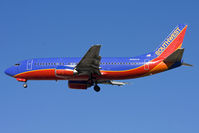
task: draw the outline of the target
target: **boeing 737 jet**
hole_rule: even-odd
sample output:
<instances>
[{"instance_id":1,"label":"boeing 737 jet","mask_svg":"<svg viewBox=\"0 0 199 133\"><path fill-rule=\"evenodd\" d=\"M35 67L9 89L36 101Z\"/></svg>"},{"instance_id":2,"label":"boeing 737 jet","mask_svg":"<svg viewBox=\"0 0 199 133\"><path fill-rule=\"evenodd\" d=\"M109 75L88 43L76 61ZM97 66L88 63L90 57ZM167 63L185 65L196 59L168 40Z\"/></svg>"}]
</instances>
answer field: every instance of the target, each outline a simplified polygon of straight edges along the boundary
<instances>
[{"instance_id":1,"label":"boeing 737 jet","mask_svg":"<svg viewBox=\"0 0 199 133\"><path fill-rule=\"evenodd\" d=\"M182 58L184 50L185 49L181 48L186 30L188 25L179 24L160 45L158 48L153 51L140 56L130 57L105 57L101 58L99 54L101 45L96 45L92 46L82 58L73 57L59 58L37 58L20 61L6 70L5 69L5 73L10 76L16 78L17 81L24 82L23 87L26 88L28 80L68 80L68 87L74 89L86 89L94 85L94 90L99 93L100 89L99 84L105 84L116 85L121 86L127 84L124 82L114 81L116 80L120 80L137 78L151 75L173 69L181 66L182 65L190 66L192 65L183 62Z\"/></svg>"}]
</instances>

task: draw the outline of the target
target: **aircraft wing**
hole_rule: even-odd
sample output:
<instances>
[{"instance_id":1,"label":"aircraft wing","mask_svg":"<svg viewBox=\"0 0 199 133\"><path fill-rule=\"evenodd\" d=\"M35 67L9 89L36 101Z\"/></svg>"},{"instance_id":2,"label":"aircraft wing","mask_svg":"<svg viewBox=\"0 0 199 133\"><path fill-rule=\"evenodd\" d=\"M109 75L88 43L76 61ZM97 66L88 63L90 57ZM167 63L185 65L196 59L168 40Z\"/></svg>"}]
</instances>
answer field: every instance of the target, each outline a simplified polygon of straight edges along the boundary
<instances>
[{"instance_id":1,"label":"aircraft wing","mask_svg":"<svg viewBox=\"0 0 199 133\"><path fill-rule=\"evenodd\" d=\"M99 52L100 52L101 45L95 45L91 47L83 57L77 65L75 69L76 70L78 75L89 75L94 74L101 75L99 68L101 59L101 56L99 56Z\"/></svg>"}]
</instances>

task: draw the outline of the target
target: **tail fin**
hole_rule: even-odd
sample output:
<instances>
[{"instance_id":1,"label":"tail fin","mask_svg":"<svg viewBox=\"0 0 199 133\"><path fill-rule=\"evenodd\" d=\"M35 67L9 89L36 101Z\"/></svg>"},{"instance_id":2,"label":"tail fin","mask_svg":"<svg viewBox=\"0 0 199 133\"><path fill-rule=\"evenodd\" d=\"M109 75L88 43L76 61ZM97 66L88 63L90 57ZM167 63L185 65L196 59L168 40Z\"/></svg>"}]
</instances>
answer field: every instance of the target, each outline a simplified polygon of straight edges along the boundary
<instances>
[{"instance_id":1,"label":"tail fin","mask_svg":"<svg viewBox=\"0 0 199 133\"><path fill-rule=\"evenodd\" d=\"M187 25L181 24L179 24L169 35L155 51L154 51L156 56L159 58L166 58L175 51L179 48L181 48L184 37L187 27Z\"/></svg>"}]
</instances>

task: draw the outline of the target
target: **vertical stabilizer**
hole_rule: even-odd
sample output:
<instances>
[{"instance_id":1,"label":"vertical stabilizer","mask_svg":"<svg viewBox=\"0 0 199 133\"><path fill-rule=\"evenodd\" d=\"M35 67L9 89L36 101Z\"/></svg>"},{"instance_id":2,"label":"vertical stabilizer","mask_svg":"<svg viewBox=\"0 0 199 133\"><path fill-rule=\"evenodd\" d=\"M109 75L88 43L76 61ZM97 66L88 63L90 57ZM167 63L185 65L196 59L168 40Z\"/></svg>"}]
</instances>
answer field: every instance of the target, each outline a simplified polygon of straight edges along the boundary
<instances>
[{"instance_id":1,"label":"vertical stabilizer","mask_svg":"<svg viewBox=\"0 0 199 133\"><path fill-rule=\"evenodd\" d=\"M154 52L155 55L159 58L165 58L167 57L178 49L181 48L183 41L184 37L187 27L187 25L181 24L179 24L169 35L161 44Z\"/></svg>"}]
</instances>

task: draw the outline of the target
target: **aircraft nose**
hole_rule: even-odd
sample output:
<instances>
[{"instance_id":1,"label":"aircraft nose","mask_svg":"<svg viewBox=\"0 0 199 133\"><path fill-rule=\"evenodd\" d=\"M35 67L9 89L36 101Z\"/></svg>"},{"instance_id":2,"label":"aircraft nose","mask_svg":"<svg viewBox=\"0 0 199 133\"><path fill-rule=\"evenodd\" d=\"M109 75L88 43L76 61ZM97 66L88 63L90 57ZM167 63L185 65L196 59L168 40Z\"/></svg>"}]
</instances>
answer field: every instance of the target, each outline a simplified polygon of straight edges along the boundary
<instances>
[{"instance_id":1,"label":"aircraft nose","mask_svg":"<svg viewBox=\"0 0 199 133\"><path fill-rule=\"evenodd\" d=\"M10 76L13 76L12 71L12 70L13 69L9 68L4 71L5 73L6 74Z\"/></svg>"}]
</instances>

